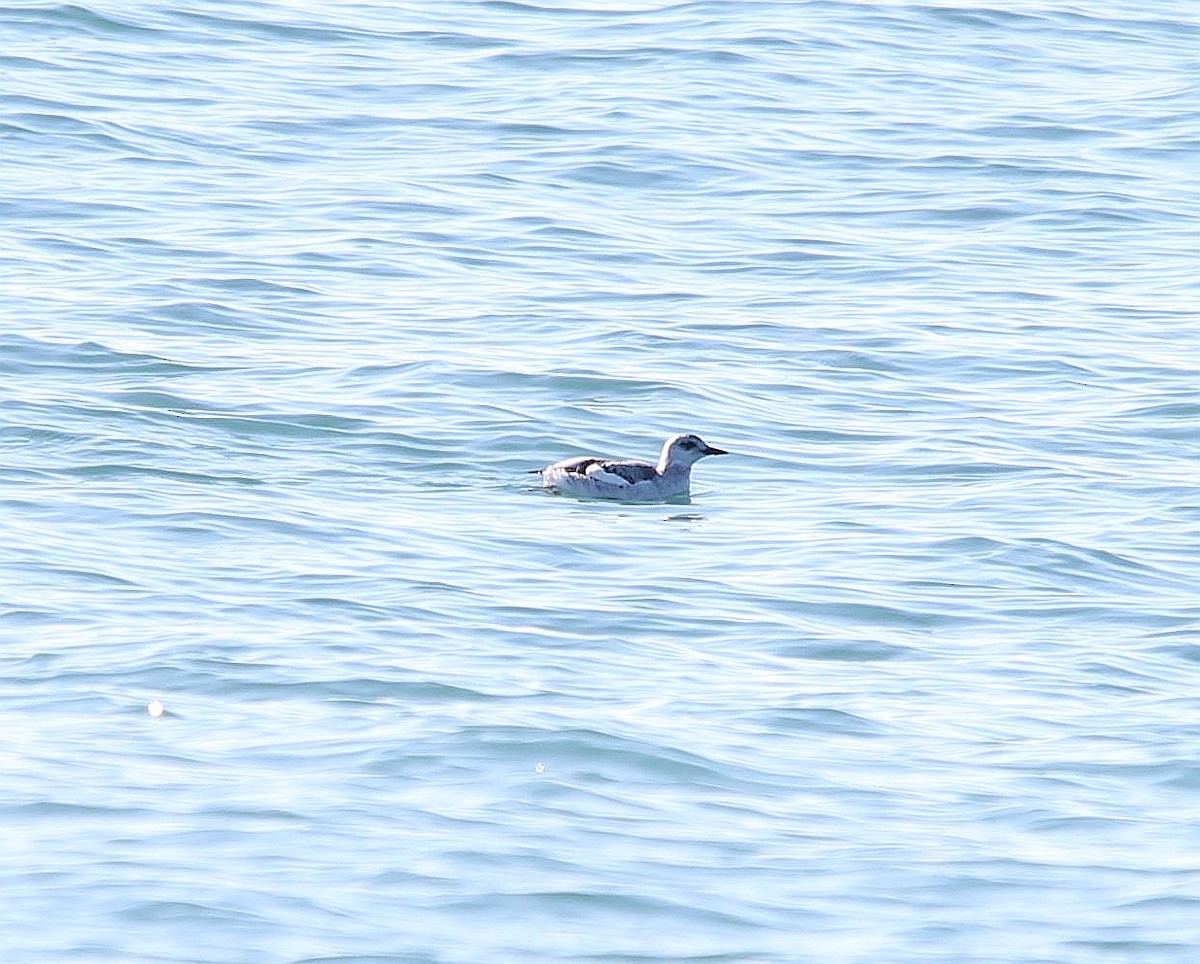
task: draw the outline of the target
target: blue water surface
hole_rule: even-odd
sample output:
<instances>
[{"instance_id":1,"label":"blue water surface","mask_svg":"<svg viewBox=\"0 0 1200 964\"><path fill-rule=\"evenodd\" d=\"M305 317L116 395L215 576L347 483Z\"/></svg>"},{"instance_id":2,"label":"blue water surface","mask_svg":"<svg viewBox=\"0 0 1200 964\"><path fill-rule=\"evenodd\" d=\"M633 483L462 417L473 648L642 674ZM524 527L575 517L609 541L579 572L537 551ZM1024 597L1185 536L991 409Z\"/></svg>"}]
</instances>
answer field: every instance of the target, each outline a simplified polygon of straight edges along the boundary
<instances>
[{"instance_id":1,"label":"blue water surface","mask_svg":"<svg viewBox=\"0 0 1200 964\"><path fill-rule=\"evenodd\" d=\"M522 964L534 962L1185 962L1200 952L1200 13L1189 1L1016 2L319 0L0 0L0 829L0 961ZM529 470L581 452L650 459L674 431L694 431L733 454L698 464L689 506L579 502L540 491Z\"/></svg>"}]
</instances>

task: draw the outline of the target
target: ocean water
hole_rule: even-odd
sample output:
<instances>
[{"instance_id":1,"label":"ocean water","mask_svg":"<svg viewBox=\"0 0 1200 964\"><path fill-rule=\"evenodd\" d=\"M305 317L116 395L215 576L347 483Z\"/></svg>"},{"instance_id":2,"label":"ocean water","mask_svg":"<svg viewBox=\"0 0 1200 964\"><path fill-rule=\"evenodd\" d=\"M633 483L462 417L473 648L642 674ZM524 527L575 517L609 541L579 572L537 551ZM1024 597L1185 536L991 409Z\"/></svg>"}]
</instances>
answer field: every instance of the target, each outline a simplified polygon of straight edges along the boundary
<instances>
[{"instance_id":1,"label":"ocean water","mask_svg":"<svg viewBox=\"0 0 1200 964\"><path fill-rule=\"evenodd\" d=\"M1200 9L1185 0L966 2L229 0L0 2L0 840L0 960L7 962L429 962L1185 962L1200 952ZM686 429L733 453L698 464L690 505L583 503L540 491L528 470L577 453L652 458L666 435Z\"/></svg>"}]
</instances>

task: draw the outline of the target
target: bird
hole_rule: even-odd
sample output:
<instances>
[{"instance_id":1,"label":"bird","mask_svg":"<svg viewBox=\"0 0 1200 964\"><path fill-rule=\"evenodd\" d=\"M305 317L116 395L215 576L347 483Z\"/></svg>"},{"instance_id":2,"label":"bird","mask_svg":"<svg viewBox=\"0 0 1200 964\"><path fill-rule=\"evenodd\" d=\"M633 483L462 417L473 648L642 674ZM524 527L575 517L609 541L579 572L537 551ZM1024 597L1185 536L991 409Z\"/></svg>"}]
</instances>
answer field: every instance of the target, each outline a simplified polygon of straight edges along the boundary
<instances>
[{"instance_id":1,"label":"bird","mask_svg":"<svg viewBox=\"0 0 1200 964\"><path fill-rule=\"evenodd\" d=\"M724 450L709 445L695 434L674 434L664 442L657 464L628 460L608 460L597 457L581 456L560 461L538 471L544 488L563 494L592 499L606 499L630 502L649 502L687 499L690 494L690 477L693 464L705 456L730 454Z\"/></svg>"}]
</instances>

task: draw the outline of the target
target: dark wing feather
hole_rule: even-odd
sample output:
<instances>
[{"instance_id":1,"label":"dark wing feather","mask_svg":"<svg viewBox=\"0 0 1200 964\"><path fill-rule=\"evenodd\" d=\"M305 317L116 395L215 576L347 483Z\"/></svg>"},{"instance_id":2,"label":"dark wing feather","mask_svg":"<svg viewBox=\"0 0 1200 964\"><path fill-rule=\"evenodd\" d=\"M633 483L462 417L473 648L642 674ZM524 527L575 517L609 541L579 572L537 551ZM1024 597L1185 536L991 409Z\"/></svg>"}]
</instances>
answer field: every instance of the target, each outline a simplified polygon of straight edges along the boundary
<instances>
[{"instance_id":1,"label":"dark wing feather","mask_svg":"<svg viewBox=\"0 0 1200 964\"><path fill-rule=\"evenodd\" d=\"M582 476L585 475L589 467L601 464L603 460L593 457L579 457L575 459L567 460L559 463L549 468L557 468L569 474Z\"/></svg>"},{"instance_id":2,"label":"dark wing feather","mask_svg":"<svg viewBox=\"0 0 1200 964\"><path fill-rule=\"evenodd\" d=\"M604 471L619 476L631 484L656 478L657 472L654 466L642 462L632 461L610 461L590 460L594 462L599 461L599 467Z\"/></svg>"}]
</instances>

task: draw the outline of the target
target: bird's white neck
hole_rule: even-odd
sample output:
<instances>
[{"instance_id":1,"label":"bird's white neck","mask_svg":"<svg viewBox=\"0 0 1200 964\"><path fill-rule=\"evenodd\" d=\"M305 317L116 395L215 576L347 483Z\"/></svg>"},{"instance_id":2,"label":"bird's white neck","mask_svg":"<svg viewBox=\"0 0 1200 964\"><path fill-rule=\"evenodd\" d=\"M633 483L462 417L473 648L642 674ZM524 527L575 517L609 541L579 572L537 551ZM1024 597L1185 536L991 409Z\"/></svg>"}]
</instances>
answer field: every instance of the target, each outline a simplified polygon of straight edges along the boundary
<instances>
[{"instance_id":1,"label":"bird's white neck","mask_svg":"<svg viewBox=\"0 0 1200 964\"><path fill-rule=\"evenodd\" d=\"M658 473L662 476L675 477L687 477L690 473L692 465L689 463L677 461L669 461L668 457L665 453L661 456L656 468Z\"/></svg>"}]
</instances>

